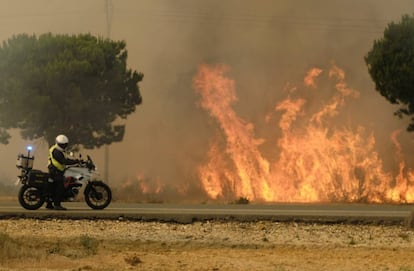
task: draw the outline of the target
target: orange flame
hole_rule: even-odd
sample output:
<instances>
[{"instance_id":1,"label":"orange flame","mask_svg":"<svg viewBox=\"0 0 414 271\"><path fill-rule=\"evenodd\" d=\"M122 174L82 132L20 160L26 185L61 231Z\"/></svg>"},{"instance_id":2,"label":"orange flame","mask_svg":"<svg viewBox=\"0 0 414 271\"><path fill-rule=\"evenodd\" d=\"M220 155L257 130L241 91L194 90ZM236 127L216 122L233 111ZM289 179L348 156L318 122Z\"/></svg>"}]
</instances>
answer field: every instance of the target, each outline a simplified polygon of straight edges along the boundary
<instances>
[{"instance_id":1,"label":"orange flame","mask_svg":"<svg viewBox=\"0 0 414 271\"><path fill-rule=\"evenodd\" d=\"M234 163L234 173L229 173L227 169L222 167L221 171L215 172L216 164L223 164L223 158L211 159L207 168L207 172L201 170L200 175L202 183L212 184L215 188L219 183L220 189L213 190L211 185L206 190L212 198L216 198L223 193L222 189L232 190L237 194L244 195L250 198L262 198L266 200L272 200L273 196L266 177L269 175L269 162L263 158L256 147L263 141L254 137L253 126L240 118L236 114L231 108L231 103L237 100L235 94L234 81L227 78L223 74L229 69L225 66L219 66L213 70L206 66L201 66L199 73L194 82L196 89L198 89L202 96L201 106L209 111L212 117L217 119L227 139L227 145L226 152L230 154ZM214 179L219 176L227 177L227 182L223 185L220 180ZM216 153L218 151L212 150L209 155Z\"/></svg>"},{"instance_id":2,"label":"orange flame","mask_svg":"<svg viewBox=\"0 0 414 271\"><path fill-rule=\"evenodd\" d=\"M314 87L315 89L316 85L315 80L322 72L322 70L318 68L314 68L309 71L308 72L305 78L304 77L304 82L305 86Z\"/></svg>"},{"instance_id":3,"label":"orange flame","mask_svg":"<svg viewBox=\"0 0 414 271\"><path fill-rule=\"evenodd\" d=\"M329 79L335 81L333 97L321 108L315 112L306 112L307 99L290 97L293 92L292 90L287 98L276 105L275 111L283 113L279 121L281 135L275 148L279 155L272 161L265 159L258 148L265 140L256 138L253 125L240 118L231 106L237 99L234 81L226 76L229 68L223 65L213 66L201 65L194 79L194 88L201 96L200 106L208 112L218 123L226 138L225 147L220 148L218 143L212 143L206 164L199 167L199 177L206 193L213 199L233 199L239 197L246 197L251 200L270 202L318 202L341 201L353 202L357 201L372 202L414 202L413 172L406 168L395 133L392 138L395 145L400 163L400 174L394 178L391 173L384 172L381 159L375 148L375 138L372 132L368 134L362 126L356 128L336 127L327 124L337 115L347 99L359 97L359 93L346 85L344 71L334 65L329 72ZM322 73L322 69L311 69L304 79L304 87L317 88L316 80Z\"/></svg>"},{"instance_id":4,"label":"orange flame","mask_svg":"<svg viewBox=\"0 0 414 271\"><path fill-rule=\"evenodd\" d=\"M161 181L160 177L150 178L146 177L144 173L138 173L134 178L129 178L124 181L120 187L121 194L131 194L131 196L148 195L156 195L162 193L165 189L165 185Z\"/></svg>"}]
</instances>

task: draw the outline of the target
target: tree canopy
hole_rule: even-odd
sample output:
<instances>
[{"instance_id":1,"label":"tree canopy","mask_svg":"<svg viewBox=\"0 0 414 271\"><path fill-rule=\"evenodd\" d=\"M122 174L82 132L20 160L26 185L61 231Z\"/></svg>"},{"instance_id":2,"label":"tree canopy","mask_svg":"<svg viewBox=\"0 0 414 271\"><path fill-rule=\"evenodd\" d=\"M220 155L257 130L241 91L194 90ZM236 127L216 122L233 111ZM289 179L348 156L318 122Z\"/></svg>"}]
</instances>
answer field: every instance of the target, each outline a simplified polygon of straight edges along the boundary
<instances>
[{"instance_id":1,"label":"tree canopy","mask_svg":"<svg viewBox=\"0 0 414 271\"><path fill-rule=\"evenodd\" d=\"M89 34L69 35L56 35L48 33L37 36L24 34L14 36L4 42L0 48L0 143L7 144L10 138L10 129L16 128L20 130L22 138L31 140L40 138L44 138L49 144L53 143L57 134L64 134L68 136L71 144L78 144L88 148L98 147L122 140L125 130L125 124L119 124L119 119L126 119L129 114L133 113L142 100L138 84L143 78L143 74L127 68L127 56L126 43L122 41L114 41L93 36Z\"/></svg>"},{"instance_id":2,"label":"tree canopy","mask_svg":"<svg viewBox=\"0 0 414 271\"><path fill-rule=\"evenodd\" d=\"M384 31L383 39L375 40L372 48L365 57L365 61L368 67L369 74L375 83L375 89L391 103L400 105L399 110L395 114L402 118L404 115L411 116L411 121L407 129L409 131L414 131L414 117L412 117L414 113L414 16L404 15L399 23L391 22Z\"/></svg>"}]
</instances>

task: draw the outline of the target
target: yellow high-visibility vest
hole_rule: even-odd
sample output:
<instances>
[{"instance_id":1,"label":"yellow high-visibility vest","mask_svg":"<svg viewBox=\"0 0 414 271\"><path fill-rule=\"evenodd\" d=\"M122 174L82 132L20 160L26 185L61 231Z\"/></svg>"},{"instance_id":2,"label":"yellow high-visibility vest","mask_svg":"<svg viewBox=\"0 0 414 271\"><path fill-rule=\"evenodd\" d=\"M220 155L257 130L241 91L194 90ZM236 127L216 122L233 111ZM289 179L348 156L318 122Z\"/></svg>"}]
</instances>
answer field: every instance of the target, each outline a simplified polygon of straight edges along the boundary
<instances>
[{"instance_id":1,"label":"yellow high-visibility vest","mask_svg":"<svg viewBox=\"0 0 414 271\"><path fill-rule=\"evenodd\" d=\"M51 164L60 171L64 171L65 167L65 165L60 163L55 159L54 158L52 154L54 149L57 148L57 144L54 144L49 150L49 157L48 162L49 160L49 165ZM66 159L66 154L63 150L63 153Z\"/></svg>"}]
</instances>

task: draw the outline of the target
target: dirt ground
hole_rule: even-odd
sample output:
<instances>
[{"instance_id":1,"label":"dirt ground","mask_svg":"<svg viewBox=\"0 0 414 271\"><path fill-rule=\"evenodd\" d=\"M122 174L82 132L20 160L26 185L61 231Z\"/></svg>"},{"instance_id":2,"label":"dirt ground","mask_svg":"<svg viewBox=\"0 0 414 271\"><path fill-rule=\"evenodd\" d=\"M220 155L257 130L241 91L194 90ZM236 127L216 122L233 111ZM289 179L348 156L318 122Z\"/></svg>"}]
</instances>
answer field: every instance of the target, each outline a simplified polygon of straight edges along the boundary
<instances>
[{"instance_id":1,"label":"dirt ground","mask_svg":"<svg viewBox=\"0 0 414 271\"><path fill-rule=\"evenodd\" d=\"M403 226L322 224L261 222L197 222L190 224L182 224L151 222L92 220L40 220L16 219L14 220L0 220L0 270L162 270L319 270L387 270L414 271L414 231Z\"/></svg>"}]
</instances>

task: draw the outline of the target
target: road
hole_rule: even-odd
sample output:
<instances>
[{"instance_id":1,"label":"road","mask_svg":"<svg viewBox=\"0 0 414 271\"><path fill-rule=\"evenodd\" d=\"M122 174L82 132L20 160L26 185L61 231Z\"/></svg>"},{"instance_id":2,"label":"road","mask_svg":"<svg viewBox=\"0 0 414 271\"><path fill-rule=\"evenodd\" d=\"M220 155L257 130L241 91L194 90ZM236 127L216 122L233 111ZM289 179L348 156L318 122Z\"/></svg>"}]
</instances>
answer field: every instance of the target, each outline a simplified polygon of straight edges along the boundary
<instances>
[{"instance_id":1,"label":"road","mask_svg":"<svg viewBox=\"0 0 414 271\"><path fill-rule=\"evenodd\" d=\"M114 203L104 210L92 210L83 202L64 203L68 211L51 211L44 208L34 211L25 210L19 204L15 202L0 202L0 219L15 218L28 218L47 219L51 218L64 219L119 219L151 221L168 221L182 223L190 223L194 221L211 220L215 219L245 221L269 220L276 221L302 221L339 223L343 222L352 223L402 223L409 220L414 209L414 205L385 205L363 204L262 204L233 204L136 204Z\"/></svg>"}]
</instances>

